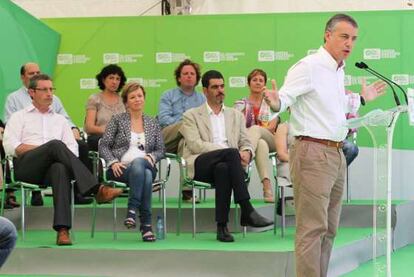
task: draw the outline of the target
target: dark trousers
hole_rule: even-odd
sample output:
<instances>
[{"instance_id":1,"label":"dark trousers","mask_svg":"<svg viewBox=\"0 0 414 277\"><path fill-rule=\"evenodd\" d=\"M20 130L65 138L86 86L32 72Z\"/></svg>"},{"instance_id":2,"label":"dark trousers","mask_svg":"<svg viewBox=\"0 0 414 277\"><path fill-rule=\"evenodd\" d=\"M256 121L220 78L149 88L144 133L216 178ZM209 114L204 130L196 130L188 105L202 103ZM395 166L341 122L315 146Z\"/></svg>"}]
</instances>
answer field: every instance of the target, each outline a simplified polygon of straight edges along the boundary
<instances>
[{"instance_id":1,"label":"dark trousers","mask_svg":"<svg viewBox=\"0 0 414 277\"><path fill-rule=\"evenodd\" d=\"M89 157L89 146L86 141L80 140L76 140L78 144L79 156L79 158L86 167L92 172L93 168L92 164L92 160Z\"/></svg>"},{"instance_id":2,"label":"dark trousers","mask_svg":"<svg viewBox=\"0 0 414 277\"><path fill-rule=\"evenodd\" d=\"M71 180L76 180L75 187L80 194L85 195L90 194L93 188L97 185L94 177L81 161L71 152L63 142L56 140L52 140L34 149L27 152L20 157L16 158L14 162L15 166L15 175L18 180L45 186L51 186L53 192L54 214L54 219L53 226L56 230L62 227L71 228L71 211L70 206Z\"/></svg>"},{"instance_id":3,"label":"dark trousers","mask_svg":"<svg viewBox=\"0 0 414 277\"><path fill-rule=\"evenodd\" d=\"M228 222L231 200L231 194L233 190L235 203L239 203L241 201L250 199L249 193L245 181L245 172L242 166L239 151L234 148L229 148L212 151L202 154L195 159L195 175L194 180L205 182L212 183L215 188L215 202L216 208L215 217L217 223L226 223Z\"/></svg>"}]
</instances>

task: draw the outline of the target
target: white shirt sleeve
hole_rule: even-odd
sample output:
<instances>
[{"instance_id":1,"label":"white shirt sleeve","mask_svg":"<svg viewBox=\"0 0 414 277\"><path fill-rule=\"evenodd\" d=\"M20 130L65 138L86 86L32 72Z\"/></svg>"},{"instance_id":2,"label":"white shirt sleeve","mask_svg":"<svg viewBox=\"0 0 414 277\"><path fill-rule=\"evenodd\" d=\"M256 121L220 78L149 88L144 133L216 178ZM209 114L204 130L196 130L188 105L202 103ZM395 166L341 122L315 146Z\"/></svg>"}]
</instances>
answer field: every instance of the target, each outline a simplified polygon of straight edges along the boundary
<instances>
[{"instance_id":1,"label":"white shirt sleeve","mask_svg":"<svg viewBox=\"0 0 414 277\"><path fill-rule=\"evenodd\" d=\"M310 69L308 65L304 62L300 62L295 65L289 70L284 83L282 87L279 92L280 101L281 103L280 112L284 111L296 102L298 97L308 92L312 91L312 82L311 78Z\"/></svg>"},{"instance_id":2,"label":"white shirt sleeve","mask_svg":"<svg viewBox=\"0 0 414 277\"><path fill-rule=\"evenodd\" d=\"M21 143L22 145L22 140L21 136L23 127L23 120L20 118L23 116L22 113L13 113L8 121L4 132L3 141L3 145L6 155L9 155L16 156L15 150Z\"/></svg>"},{"instance_id":3,"label":"white shirt sleeve","mask_svg":"<svg viewBox=\"0 0 414 277\"><path fill-rule=\"evenodd\" d=\"M74 137L73 133L71 129L70 123L65 118L65 124L62 130L63 134L62 135L62 141L74 155L78 157L79 156L79 152L78 145Z\"/></svg>"}]
</instances>

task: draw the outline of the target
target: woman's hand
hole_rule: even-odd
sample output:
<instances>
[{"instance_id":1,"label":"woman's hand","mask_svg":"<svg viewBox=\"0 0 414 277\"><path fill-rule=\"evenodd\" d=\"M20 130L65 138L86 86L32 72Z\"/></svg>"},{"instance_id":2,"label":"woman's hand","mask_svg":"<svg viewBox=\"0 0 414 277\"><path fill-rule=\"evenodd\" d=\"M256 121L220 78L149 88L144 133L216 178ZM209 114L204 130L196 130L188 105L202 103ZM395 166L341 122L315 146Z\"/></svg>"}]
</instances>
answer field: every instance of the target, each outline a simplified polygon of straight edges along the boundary
<instances>
[{"instance_id":1,"label":"woman's hand","mask_svg":"<svg viewBox=\"0 0 414 277\"><path fill-rule=\"evenodd\" d=\"M151 157L148 153L144 158L150 163L153 168L154 166L154 161L152 157L152 155Z\"/></svg>"},{"instance_id":2,"label":"woman's hand","mask_svg":"<svg viewBox=\"0 0 414 277\"><path fill-rule=\"evenodd\" d=\"M272 111L277 112L280 110L280 106L277 87L276 82L273 78L271 82L272 84L272 89L270 90L266 88L268 87L263 87L263 89L262 93L264 101L269 105Z\"/></svg>"},{"instance_id":3,"label":"woman's hand","mask_svg":"<svg viewBox=\"0 0 414 277\"><path fill-rule=\"evenodd\" d=\"M126 165L120 162L116 162L111 165L111 168L113 172L115 177L120 177L123 173L123 169L127 168L126 167Z\"/></svg>"}]
</instances>

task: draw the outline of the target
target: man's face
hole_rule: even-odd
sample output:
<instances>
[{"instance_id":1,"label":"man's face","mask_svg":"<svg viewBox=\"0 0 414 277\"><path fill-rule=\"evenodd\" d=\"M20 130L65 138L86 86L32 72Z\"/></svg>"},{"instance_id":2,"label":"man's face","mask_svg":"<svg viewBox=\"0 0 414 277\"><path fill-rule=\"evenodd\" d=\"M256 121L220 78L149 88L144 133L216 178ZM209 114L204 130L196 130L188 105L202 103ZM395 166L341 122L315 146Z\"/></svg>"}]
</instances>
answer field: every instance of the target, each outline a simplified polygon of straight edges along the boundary
<instances>
[{"instance_id":1,"label":"man's face","mask_svg":"<svg viewBox=\"0 0 414 277\"><path fill-rule=\"evenodd\" d=\"M179 83L180 83L180 87L187 89L194 89L194 88L196 84L196 72L193 66L189 65L186 65L182 68L180 76L178 79Z\"/></svg>"},{"instance_id":2,"label":"man's face","mask_svg":"<svg viewBox=\"0 0 414 277\"><path fill-rule=\"evenodd\" d=\"M354 27L349 23L345 21L340 21L335 25L331 31L325 31L325 49L331 54L338 64L341 64L350 54L353 48L355 42L357 38L358 29Z\"/></svg>"},{"instance_id":3,"label":"man's face","mask_svg":"<svg viewBox=\"0 0 414 277\"><path fill-rule=\"evenodd\" d=\"M222 79L210 79L209 82L208 88L203 88L204 93L209 104L220 105L222 105L224 101L225 95L224 84L224 80Z\"/></svg>"},{"instance_id":4,"label":"man's face","mask_svg":"<svg viewBox=\"0 0 414 277\"><path fill-rule=\"evenodd\" d=\"M25 65L25 72L21 77L22 82L26 88L30 85L29 84L30 78L36 75L40 74L40 69L38 65L33 63L30 63Z\"/></svg>"},{"instance_id":5,"label":"man's face","mask_svg":"<svg viewBox=\"0 0 414 277\"><path fill-rule=\"evenodd\" d=\"M54 91L52 81L48 80L39 80L35 89L29 89L29 93L33 100L34 105L37 107L44 107L42 108L48 107L52 104Z\"/></svg>"}]
</instances>

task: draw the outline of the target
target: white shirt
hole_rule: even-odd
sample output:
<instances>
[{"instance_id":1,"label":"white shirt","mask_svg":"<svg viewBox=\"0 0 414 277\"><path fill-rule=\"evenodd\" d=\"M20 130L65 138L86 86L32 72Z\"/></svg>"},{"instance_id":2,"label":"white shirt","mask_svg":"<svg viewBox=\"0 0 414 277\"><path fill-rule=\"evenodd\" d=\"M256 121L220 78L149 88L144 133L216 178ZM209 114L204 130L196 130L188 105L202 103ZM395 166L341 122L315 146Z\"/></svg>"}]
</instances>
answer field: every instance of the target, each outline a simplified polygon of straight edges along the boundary
<instances>
[{"instance_id":1,"label":"white shirt","mask_svg":"<svg viewBox=\"0 0 414 277\"><path fill-rule=\"evenodd\" d=\"M121 162L127 164L131 163L134 159L139 157L143 157L146 155L145 150L145 134L144 132L140 133L131 132L131 136L129 149L124 154L121 158Z\"/></svg>"},{"instance_id":2,"label":"white shirt","mask_svg":"<svg viewBox=\"0 0 414 277\"><path fill-rule=\"evenodd\" d=\"M78 145L74 137L67 119L63 116L54 112L50 107L48 112L42 113L31 104L25 108L12 114L7 123L4 134L3 144L6 154L16 156L15 150L19 145L24 144L35 145L39 146L54 139L62 141L69 149L73 153L78 157Z\"/></svg>"},{"instance_id":3,"label":"white shirt","mask_svg":"<svg viewBox=\"0 0 414 277\"><path fill-rule=\"evenodd\" d=\"M291 107L290 126L290 130L293 136L308 136L321 139L326 139L336 141L340 141L344 140L348 131L346 125L346 119L345 114L348 112L356 112L360 105L359 97L357 94L346 95L344 84L344 64L338 67L337 63L331 55L322 47L317 52L304 58L290 68L286 77L285 82L279 92L281 105L281 112Z\"/></svg>"},{"instance_id":4,"label":"white shirt","mask_svg":"<svg viewBox=\"0 0 414 277\"><path fill-rule=\"evenodd\" d=\"M217 113L217 116L206 102L208 113L209 115L212 128L213 143L214 143L223 147L224 148L228 148L228 141L226 136L225 123L224 108L224 104L218 115Z\"/></svg>"}]
</instances>

